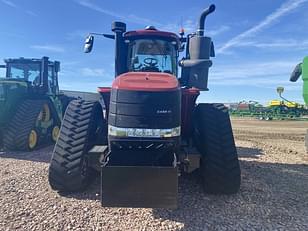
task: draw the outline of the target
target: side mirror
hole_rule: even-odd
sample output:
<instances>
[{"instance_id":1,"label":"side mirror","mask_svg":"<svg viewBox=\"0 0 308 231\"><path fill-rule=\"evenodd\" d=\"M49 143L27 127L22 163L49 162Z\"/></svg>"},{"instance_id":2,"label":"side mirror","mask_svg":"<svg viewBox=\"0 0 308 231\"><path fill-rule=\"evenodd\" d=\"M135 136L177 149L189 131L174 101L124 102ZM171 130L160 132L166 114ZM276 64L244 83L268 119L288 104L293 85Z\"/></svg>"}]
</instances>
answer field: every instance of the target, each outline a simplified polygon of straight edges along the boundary
<instances>
[{"instance_id":1,"label":"side mirror","mask_svg":"<svg viewBox=\"0 0 308 231\"><path fill-rule=\"evenodd\" d=\"M94 37L93 35L89 35L86 39L85 41L84 48L84 52L86 53L90 53L92 50L94 41Z\"/></svg>"},{"instance_id":2,"label":"side mirror","mask_svg":"<svg viewBox=\"0 0 308 231\"><path fill-rule=\"evenodd\" d=\"M60 70L60 62L58 61L56 61L54 62L55 72L59 72Z\"/></svg>"}]
</instances>

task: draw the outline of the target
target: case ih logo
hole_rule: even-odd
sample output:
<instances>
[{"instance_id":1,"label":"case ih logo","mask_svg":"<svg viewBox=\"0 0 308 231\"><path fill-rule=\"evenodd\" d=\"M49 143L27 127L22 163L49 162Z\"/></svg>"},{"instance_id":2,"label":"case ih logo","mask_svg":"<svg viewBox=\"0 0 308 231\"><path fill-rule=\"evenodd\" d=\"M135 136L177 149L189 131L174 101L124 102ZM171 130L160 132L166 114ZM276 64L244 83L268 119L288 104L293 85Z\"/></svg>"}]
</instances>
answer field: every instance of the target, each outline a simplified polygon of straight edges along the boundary
<instances>
[{"instance_id":1,"label":"case ih logo","mask_svg":"<svg viewBox=\"0 0 308 231\"><path fill-rule=\"evenodd\" d=\"M157 112L155 113L160 114L169 114L173 112L170 110L157 110Z\"/></svg>"}]
</instances>

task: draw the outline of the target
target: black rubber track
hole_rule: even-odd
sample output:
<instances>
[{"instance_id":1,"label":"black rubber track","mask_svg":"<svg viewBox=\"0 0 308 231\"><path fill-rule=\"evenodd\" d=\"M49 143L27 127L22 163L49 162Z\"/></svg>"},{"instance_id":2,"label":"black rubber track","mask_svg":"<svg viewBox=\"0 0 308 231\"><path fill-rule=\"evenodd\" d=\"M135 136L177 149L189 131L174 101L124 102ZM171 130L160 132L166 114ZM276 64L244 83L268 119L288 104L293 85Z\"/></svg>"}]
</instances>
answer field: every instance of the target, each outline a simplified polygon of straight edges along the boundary
<instances>
[{"instance_id":1,"label":"black rubber track","mask_svg":"<svg viewBox=\"0 0 308 231\"><path fill-rule=\"evenodd\" d=\"M230 120L227 108L221 104L199 104L195 110L195 140L198 148L202 155L201 162L201 166L200 170L204 184L205 193L218 194L230 194L235 193L239 190L241 181L241 174L236 147L235 144Z\"/></svg>"},{"instance_id":2,"label":"black rubber track","mask_svg":"<svg viewBox=\"0 0 308 231\"><path fill-rule=\"evenodd\" d=\"M63 119L58 140L55 146L51 161L49 168L49 182L52 189L63 192L66 191L70 192L84 189L90 182L94 172L87 165L84 172L82 167L87 161L87 153L97 142L99 127L102 123L102 109L99 102L91 102L80 100L72 100L68 106Z\"/></svg>"},{"instance_id":3,"label":"black rubber track","mask_svg":"<svg viewBox=\"0 0 308 231\"><path fill-rule=\"evenodd\" d=\"M77 98L70 97L65 95L61 95L60 97L59 95L60 102L61 100L62 108L62 115L64 116L66 109L71 101Z\"/></svg>"},{"instance_id":4,"label":"black rubber track","mask_svg":"<svg viewBox=\"0 0 308 231\"><path fill-rule=\"evenodd\" d=\"M45 101L41 100L24 100L19 106L15 114L12 119L9 123L6 130L3 135L3 145L5 150L10 150L29 151L29 141L28 141L31 130L35 128L36 121Z\"/></svg>"}]
</instances>

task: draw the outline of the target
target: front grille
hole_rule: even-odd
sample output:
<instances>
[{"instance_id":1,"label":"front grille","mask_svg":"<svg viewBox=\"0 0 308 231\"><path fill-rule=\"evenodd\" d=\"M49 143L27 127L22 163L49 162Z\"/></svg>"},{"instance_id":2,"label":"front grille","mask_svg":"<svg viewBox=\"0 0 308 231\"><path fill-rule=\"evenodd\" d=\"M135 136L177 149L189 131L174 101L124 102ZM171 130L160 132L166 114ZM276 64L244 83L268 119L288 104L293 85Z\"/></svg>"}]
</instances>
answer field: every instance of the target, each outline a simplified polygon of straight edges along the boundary
<instances>
[{"instance_id":1,"label":"front grille","mask_svg":"<svg viewBox=\"0 0 308 231\"><path fill-rule=\"evenodd\" d=\"M175 142L156 142L138 141L139 142L133 141L111 141L112 148L115 150L138 150L143 151L141 150L152 151L158 151L167 149L171 149L175 148L176 145Z\"/></svg>"},{"instance_id":2,"label":"front grille","mask_svg":"<svg viewBox=\"0 0 308 231\"><path fill-rule=\"evenodd\" d=\"M110 108L108 120L108 124L115 127L126 128L133 128L156 129L163 129L179 127L181 119L180 117L181 111L181 94L180 90L165 92L132 91L112 89L111 92Z\"/></svg>"}]
</instances>

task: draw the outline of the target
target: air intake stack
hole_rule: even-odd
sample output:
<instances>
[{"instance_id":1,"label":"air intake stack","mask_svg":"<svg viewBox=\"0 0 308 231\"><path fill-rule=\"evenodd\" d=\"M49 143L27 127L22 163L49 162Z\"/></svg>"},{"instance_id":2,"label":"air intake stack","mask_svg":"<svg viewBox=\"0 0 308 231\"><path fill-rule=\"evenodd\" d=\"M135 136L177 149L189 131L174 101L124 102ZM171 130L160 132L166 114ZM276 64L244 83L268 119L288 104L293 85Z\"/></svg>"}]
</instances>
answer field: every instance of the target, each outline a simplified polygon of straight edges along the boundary
<instances>
[{"instance_id":1,"label":"air intake stack","mask_svg":"<svg viewBox=\"0 0 308 231\"><path fill-rule=\"evenodd\" d=\"M123 52L125 44L124 45L123 38L123 33L127 32L126 31L126 24L122 22L113 22L112 25L112 31L114 32L115 36L115 77L125 72L126 57L126 53L124 52Z\"/></svg>"}]
</instances>

